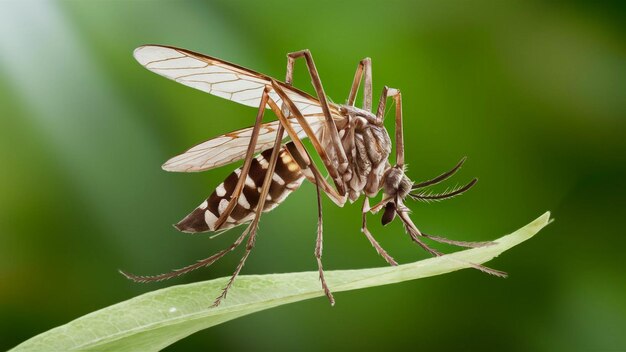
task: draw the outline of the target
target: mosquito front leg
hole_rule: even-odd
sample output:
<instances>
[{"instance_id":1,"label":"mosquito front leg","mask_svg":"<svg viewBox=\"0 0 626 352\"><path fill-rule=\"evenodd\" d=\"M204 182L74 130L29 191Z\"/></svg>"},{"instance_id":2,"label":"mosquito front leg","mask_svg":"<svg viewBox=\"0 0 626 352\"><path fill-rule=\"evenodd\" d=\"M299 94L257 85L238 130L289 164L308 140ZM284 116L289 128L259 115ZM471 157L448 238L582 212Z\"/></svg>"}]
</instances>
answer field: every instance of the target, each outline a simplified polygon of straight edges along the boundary
<instances>
[{"instance_id":1,"label":"mosquito front leg","mask_svg":"<svg viewBox=\"0 0 626 352\"><path fill-rule=\"evenodd\" d=\"M243 236L249 234L244 255L241 259L235 271L221 293L214 302L213 306L217 307L226 296L229 290L242 269L255 244L259 221L264 208L265 202L269 192L273 177L284 132L284 127L280 124L277 130L276 137L266 173L264 178L255 212L255 216L242 235Z\"/></svg>"},{"instance_id":2,"label":"mosquito front leg","mask_svg":"<svg viewBox=\"0 0 626 352\"><path fill-rule=\"evenodd\" d=\"M343 173L348 167L348 161L339 136L337 128L331 114L328 102L317 70L311 54L308 49L288 54L287 73L287 83L291 84L293 77L293 69L296 59L302 57L304 58L315 90L326 120L326 128L329 134L338 159L339 171Z\"/></svg>"},{"instance_id":3,"label":"mosquito front leg","mask_svg":"<svg viewBox=\"0 0 626 352\"><path fill-rule=\"evenodd\" d=\"M434 256L442 256L443 254L437 250L433 249L420 240L420 237L425 237L435 239L431 236L426 236L420 232L408 215L408 211L398 208L397 207L396 212L403 223L408 234L410 235L411 239L421 247ZM507 273L502 271L496 270L482 265L464 261L448 256L451 260L458 261L466 264L475 269L479 270L488 274L500 277L506 277ZM444 242L447 243L454 244L449 242Z\"/></svg>"},{"instance_id":4,"label":"mosquito front leg","mask_svg":"<svg viewBox=\"0 0 626 352\"><path fill-rule=\"evenodd\" d=\"M362 225L361 230L365 235L380 256L381 255L391 266L397 266L398 264L380 245L374 238L370 232L367 228L366 219L367 214L370 210L369 203L369 199L365 196L362 211Z\"/></svg>"},{"instance_id":5,"label":"mosquito front leg","mask_svg":"<svg viewBox=\"0 0 626 352\"><path fill-rule=\"evenodd\" d=\"M244 231L231 246L207 258L200 260L193 264L167 273L151 276L144 276L128 273L120 270L120 273L127 278L136 282L146 283L149 282L161 281L172 278L177 277L203 267L206 267L211 265L236 248L242 243L247 234Z\"/></svg>"},{"instance_id":6,"label":"mosquito front leg","mask_svg":"<svg viewBox=\"0 0 626 352\"><path fill-rule=\"evenodd\" d=\"M414 242L432 255L435 256L440 256L444 254L430 247L422 241L421 241L420 237L424 237L423 236L420 231L415 225L410 218L405 210L401 210L401 203L396 209L396 213L403 223L406 231Z\"/></svg>"},{"instance_id":7,"label":"mosquito front leg","mask_svg":"<svg viewBox=\"0 0 626 352\"><path fill-rule=\"evenodd\" d=\"M364 82L364 88L363 109L372 112L372 77L371 58L365 58L359 62L354 78L349 95L347 103L349 105L354 106L354 104L363 75L365 73Z\"/></svg>"},{"instance_id":8,"label":"mosquito front leg","mask_svg":"<svg viewBox=\"0 0 626 352\"><path fill-rule=\"evenodd\" d=\"M382 123L385 111L387 98L393 97L395 101L395 133L396 155L396 165L403 167L404 165L404 153L403 130L402 103L401 93L400 90L394 88L384 87L379 103L376 116L378 122Z\"/></svg>"}]
</instances>

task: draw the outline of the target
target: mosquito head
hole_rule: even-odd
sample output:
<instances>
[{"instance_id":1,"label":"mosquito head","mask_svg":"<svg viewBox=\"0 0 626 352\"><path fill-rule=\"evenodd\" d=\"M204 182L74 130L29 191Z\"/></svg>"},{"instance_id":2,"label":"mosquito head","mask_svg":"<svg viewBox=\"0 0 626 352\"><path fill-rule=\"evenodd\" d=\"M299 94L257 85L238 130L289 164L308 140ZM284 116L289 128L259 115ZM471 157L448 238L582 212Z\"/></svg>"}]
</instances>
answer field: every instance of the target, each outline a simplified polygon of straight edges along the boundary
<instances>
[{"instance_id":1,"label":"mosquito head","mask_svg":"<svg viewBox=\"0 0 626 352\"><path fill-rule=\"evenodd\" d=\"M388 169L383 176L383 195L384 199L389 199L389 202L385 205L385 209L381 221L384 226L395 218L396 210L402 204L402 200L408 195L411 190L413 183L404 173L404 168L399 166L395 166Z\"/></svg>"},{"instance_id":2,"label":"mosquito head","mask_svg":"<svg viewBox=\"0 0 626 352\"><path fill-rule=\"evenodd\" d=\"M405 176L403 167L395 166L388 169L383 176L383 183L384 199L388 199L382 219L382 224L385 225L393 220L398 211L407 213L408 209L403 205L403 201L407 196L414 200L429 202L449 199L464 193L474 186L478 180L475 178L468 183L462 186L457 186L440 193L435 193L429 190L429 187L437 184L449 178L457 172L465 162L466 158L463 158L454 168L432 179L418 183L414 183Z\"/></svg>"}]
</instances>

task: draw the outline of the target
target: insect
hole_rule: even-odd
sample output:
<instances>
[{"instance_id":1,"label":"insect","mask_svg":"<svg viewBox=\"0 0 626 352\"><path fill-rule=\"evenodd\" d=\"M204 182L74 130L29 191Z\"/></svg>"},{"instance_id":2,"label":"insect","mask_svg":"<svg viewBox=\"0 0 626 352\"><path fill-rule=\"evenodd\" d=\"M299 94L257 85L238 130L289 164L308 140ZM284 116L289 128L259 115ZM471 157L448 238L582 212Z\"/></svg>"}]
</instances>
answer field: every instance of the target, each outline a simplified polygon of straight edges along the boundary
<instances>
[{"instance_id":1,"label":"insect","mask_svg":"<svg viewBox=\"0 0 626 352\"><path fill-rule=\"evenodd\" d=\"M306 180L316 186L318 223L315 253L322 288L332 305L335 300L325 280L322 262L322 194L326 195L339 207L363 197L361 230L379 255L391 265L398 264L379 244L367 228L366 214L383 211L381 222L384 226L398 217L412 240L435 257L443 254L422 241L426 239L463 247L481 247L492 243L455 241L421 232L409 218L409 210L403 202L408 198L420 201L436 201L455 197L470 189L478 179L473 179L465 185L442 193L428 192L429 187L448 179L460 169L465 158L450 170L430 180L414 183L405 175L402 103L400 90L384 86L375 114L372 110L372 66L369 57L359 61L346 104L329 103L310 52L305 50L288 54L285 82L222 60L180 48L147 44L136 49L133 55L145 68L180 83L241 104L258 108L254 125L210 139L167 161L161 168L174 172L201 172L243 159L243 165L230 174L207 199L175 226L179 231L191 233L223 231L242 224L248 225L241 235L228 247L207 258L171 272L153 276L141 276L122 272L127 278L139 282L159 281L175 277L212 264L245 242L245 251L232 276L214 303L216 307L224 299L255 245L259 220L263 212L271 211ZM316 94L316 98L292 86L294 65L299 58L304 60ZM392 141L383 124L388 99L395 101L395 164L389 163ZM309 137L314 150L323 163L323 168L318 167L301 141ZM471 263L472 267L497 276L506 276L503 272ZM361 109L354 105L362 80L363 84L363 103ZM263 123L266 108L272 110L279 120ZM382 191L382 199L371 207L368 201Z\"/></svg>"}]
</instances>

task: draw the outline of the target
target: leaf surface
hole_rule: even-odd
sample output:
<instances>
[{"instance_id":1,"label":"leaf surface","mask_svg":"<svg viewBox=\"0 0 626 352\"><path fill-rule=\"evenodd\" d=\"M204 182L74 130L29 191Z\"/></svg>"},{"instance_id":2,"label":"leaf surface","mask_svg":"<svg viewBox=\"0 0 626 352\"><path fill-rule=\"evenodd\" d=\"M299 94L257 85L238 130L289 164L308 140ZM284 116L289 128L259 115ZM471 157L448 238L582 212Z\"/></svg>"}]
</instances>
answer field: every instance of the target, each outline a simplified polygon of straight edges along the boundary
<instances>
[{"instance_id":1,"label":"leaf surface","mask_svg":"<svg viewBox=\"0 0 626 352\"><path fill-rule=\"evenodd\" d=\"M318 273L314 271L278 274L240 276L224 301L217 309L209 307L229 278L221 278L208 281L170 287L147 293L89 314L36 336L15 347L12 351L88 350L107 351L157 351L200 330L255 312L324 295L319 284ZM325 271L326 278L332 291L337 292L390 284L443 274L470 267L471 263L482 264L496 257L503 252L532 237L550 222L550 212L546 213L515 232L495 240L496 244L489 246L469 249L437 257L397 266L365 269Z\"/></svg>"}]
</instances>

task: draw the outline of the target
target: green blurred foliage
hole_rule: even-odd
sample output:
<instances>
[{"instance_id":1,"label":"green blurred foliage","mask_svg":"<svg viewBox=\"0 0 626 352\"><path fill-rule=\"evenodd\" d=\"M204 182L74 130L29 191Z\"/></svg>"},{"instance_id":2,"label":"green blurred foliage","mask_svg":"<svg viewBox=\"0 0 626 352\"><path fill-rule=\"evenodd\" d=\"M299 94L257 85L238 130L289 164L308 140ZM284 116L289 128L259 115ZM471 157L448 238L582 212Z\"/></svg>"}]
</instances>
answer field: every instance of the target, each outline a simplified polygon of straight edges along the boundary
<instances>
[{"instance_id":1,"label":"green blurred foliage","mask_svg":"<svg viewBox=\"0 0 626 352\"><path fill-rule=\"evenodd\" d=\"M620 2L478 1L224 1L31 1L0 1L0 349L6 349L34 335L96 309L159 287L229 275L239 259L237 251L212 267L171 282L139 286L122 278L115 269L122 268L140 273L157 273L198 260L229 244L238 230L213 239L177 233L170 225L194 208L235 166L198 174L171 174L158 168L165 159L200 141L251 124L256 111L168 81L140 67L130 55L136 46L147 43L170 44L212 55L283 79L287 51L311 49L328 95L338 102L345 101L357 61L368 55L373 61L375 100L384 84L403 91L407 160L410 177L418 181L445 171L464 155L470 156L457 182L479 176L479 185L463 197L437 204L411 204L414 220L424 231L462 240L487 240L513 230L549 209L557 221L538 237L491 264L510 273L506 281L469 270L428 280L335 295L339 303L331 308L323 298L263 312L204 331L172 346L168 350L408 350L626 350L626 278L624 267L626 200L626 78L625 11ZM245 274L314 270L315 211L314 188L306 184L280 207L263 218L256 247L244 270ZM359 231L359 204L338 209L325 199L325 267L336 269L385 265ZM377 217L371 217L371 230L390 253L403 263L425 257L396 223L382 228ZM305 69L298 67L295 84L311 92Z\"/></svg>"}]
</instances>

